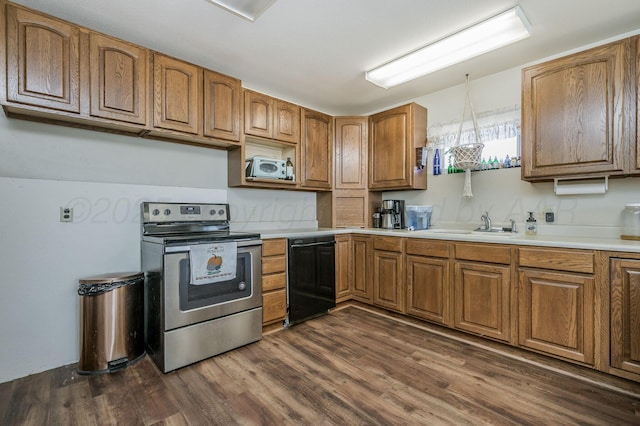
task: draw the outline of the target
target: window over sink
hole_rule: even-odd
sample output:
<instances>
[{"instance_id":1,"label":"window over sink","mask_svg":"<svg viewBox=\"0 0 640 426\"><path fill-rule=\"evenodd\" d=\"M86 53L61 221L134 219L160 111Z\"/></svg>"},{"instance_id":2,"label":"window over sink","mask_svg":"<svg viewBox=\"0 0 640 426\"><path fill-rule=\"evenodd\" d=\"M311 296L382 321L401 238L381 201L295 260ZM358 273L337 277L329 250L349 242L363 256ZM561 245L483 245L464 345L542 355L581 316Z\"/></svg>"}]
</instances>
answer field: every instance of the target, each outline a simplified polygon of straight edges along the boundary
<instances>
[{"instance_id":1,"label":"window over sink","mask_svg":"<svg viewBox=\"0 0 640 426\"><path fill-rule=\"evenodd\" d=\"M511 158L520 157L520 106L506 108L476 114L481 141L484 145L482 157L488 161L497 158L502 163L507 155ZM434 150L437 148L446 153L451 147L455 146L460 126L460 120L443 124L436 123L428 127L427 145ZM460 144L476 143L476 137L472 122L470 118L464 121L460 139ZM444 169L448 165L450 154L444 154L442 160Z\"/></svg>"}]
</instances>

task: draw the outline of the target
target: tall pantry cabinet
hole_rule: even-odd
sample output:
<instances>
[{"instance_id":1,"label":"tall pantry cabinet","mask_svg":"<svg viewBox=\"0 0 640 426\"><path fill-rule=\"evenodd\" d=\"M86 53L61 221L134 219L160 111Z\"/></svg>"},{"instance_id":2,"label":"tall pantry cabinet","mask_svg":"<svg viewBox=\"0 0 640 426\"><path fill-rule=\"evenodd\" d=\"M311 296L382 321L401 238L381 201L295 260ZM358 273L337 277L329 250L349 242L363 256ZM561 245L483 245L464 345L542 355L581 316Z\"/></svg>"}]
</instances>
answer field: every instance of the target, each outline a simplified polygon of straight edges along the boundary
<instances>
[{"instance_id":1,"label":"tall pantry cabinet","mask_svg":"<svg viewBox=\"0 0 640 426\"><path fill-rule=\"evenodd\" d=\"M367 117L335 117L334 122L334 142L333 146L334 158L334 190L330 193L318 194L318 220L321 227L370 227L370 214L375 206L380 204L380 193L372 193L367 190L367 162L368 128Z\"/></svg>"}]
</instances>

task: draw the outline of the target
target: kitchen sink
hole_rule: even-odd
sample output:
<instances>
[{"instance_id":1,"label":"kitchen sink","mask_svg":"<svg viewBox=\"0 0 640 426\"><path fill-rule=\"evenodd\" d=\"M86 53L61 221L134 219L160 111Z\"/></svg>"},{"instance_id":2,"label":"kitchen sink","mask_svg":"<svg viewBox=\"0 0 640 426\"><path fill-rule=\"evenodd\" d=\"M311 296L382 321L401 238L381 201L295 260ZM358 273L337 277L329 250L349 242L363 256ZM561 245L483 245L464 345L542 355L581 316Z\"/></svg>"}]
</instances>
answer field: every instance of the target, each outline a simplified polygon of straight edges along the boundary
<instances>
[{"instance_id":1,"label":"kitchen sink","mask_svg":"<svg viewBox=\"0 0 640 426\"><path fill-rule=\"evenodd\" d=\"M472 233L476 234L496 236L505 237L510 238L508 237L513 237L518 234L511 232L511 228L499 227L493 227L489 229L481 228L477 228L472 231Z\"/></svg>"},{"instance_id":2,"label":"kitchen sink","mask_svg":"<svg viewBox=\"0 0 640 426\"><path fill-rule=\"evenodd\" d=\"M437 233L456 234L470 234L473 232L469 230L453 229L430 229L425 231L425 232L432 233Z\"/></svg>"}]
</instances>

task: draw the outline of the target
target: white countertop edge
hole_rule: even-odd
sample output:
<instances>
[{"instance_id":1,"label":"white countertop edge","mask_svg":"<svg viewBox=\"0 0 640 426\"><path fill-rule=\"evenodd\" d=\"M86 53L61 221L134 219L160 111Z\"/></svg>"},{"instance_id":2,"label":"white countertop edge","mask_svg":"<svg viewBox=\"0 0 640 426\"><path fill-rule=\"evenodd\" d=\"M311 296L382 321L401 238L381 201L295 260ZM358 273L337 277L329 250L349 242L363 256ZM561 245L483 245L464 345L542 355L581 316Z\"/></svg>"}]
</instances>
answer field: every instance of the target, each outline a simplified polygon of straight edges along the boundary
<instances>
[{"instance_id":1,"label":"white countertop edge","mask_svg":"<svg viewBox=\"0 0 640 426\"><path fill-rule=\"evenodd\" d=\"M632 241L613 238L584 237L537 235L532 236L521 233L511 236L496 236L476 234L433 233L428 231L392 230L375 228L309 228L311 229L270 230L258 231L263 239L288 238L297 238L307 236L315 236L349 234L357 234L391 236L454 241L477 242L530 246L554 247L608 251L616 251L640 253L640 241Z\"/></svg>"}]
</instances>

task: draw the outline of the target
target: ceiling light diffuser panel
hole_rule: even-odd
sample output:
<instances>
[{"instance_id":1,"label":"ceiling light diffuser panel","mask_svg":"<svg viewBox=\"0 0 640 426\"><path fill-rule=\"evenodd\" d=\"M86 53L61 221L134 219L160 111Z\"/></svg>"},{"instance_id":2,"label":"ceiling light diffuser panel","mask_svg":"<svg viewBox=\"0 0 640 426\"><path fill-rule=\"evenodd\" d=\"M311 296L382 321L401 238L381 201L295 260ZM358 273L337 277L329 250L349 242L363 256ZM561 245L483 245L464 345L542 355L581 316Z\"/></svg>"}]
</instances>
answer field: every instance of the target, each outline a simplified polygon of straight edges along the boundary
<instances>
[{"instance_id":1,"label":"ceiling light diffuser panel","mask_svg":"<svg viewBox=\"0 0 640 426\"><path fill-rule=\"evenodd\" d=\"M228 11L246 19L252 22L256 20L259 16L273 4L277 0L207 0L212 3L221 7Z\"/></svg>"},{"instance_id":2,"label":"ceiling light diffuser panel","mask_svg":"<svg viewBox=\"0 0 640 426\"><path fill-rule=\"evenodd\" d=\"M369 81L384 88L389 88L442 69L526 38L530 36L529 23L519 6L459 31L451 35L367 72L365 78Z\"/></svg>"}]
</instances>

